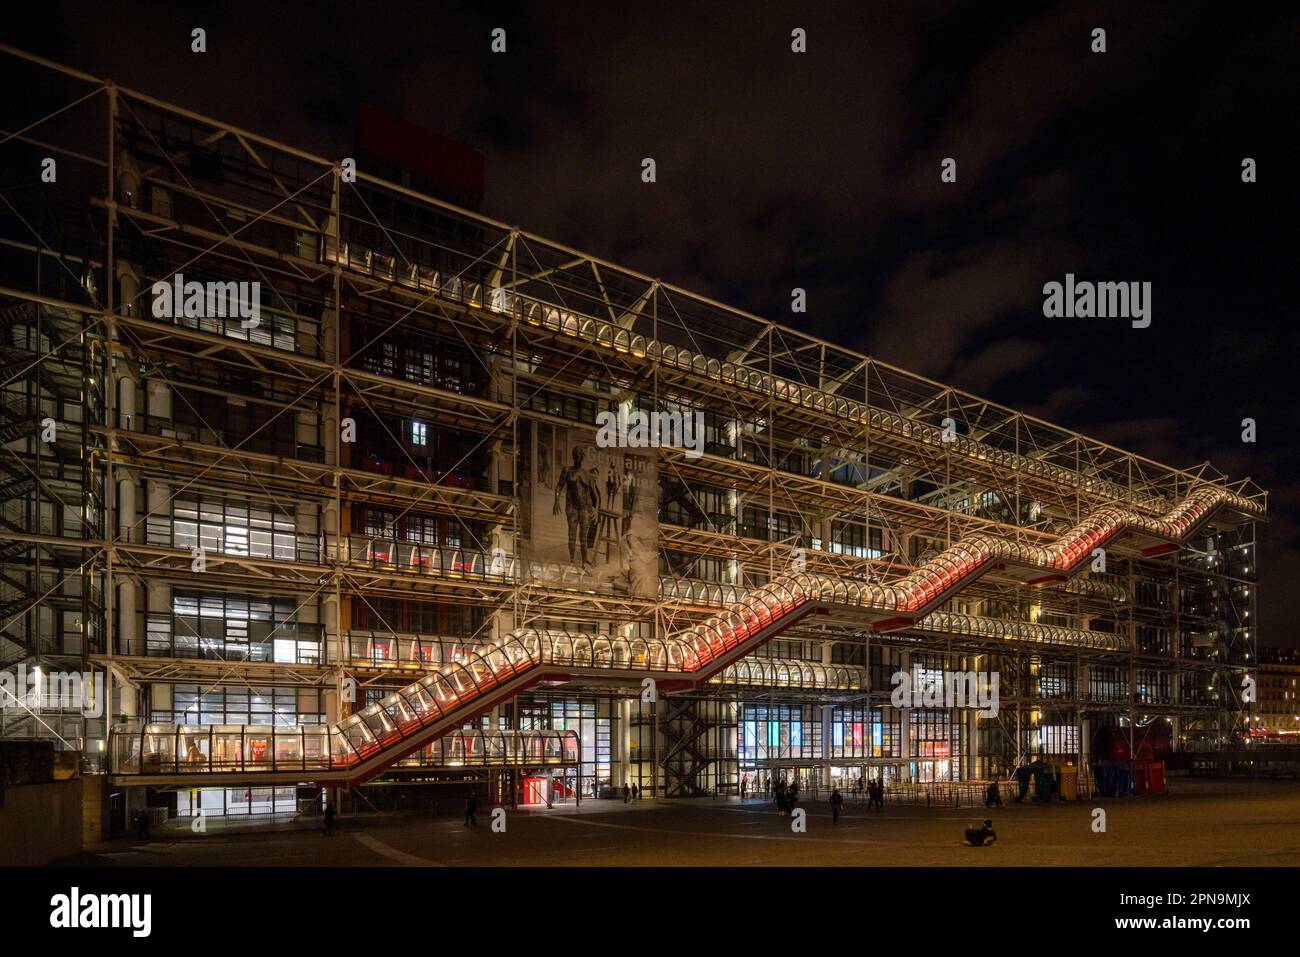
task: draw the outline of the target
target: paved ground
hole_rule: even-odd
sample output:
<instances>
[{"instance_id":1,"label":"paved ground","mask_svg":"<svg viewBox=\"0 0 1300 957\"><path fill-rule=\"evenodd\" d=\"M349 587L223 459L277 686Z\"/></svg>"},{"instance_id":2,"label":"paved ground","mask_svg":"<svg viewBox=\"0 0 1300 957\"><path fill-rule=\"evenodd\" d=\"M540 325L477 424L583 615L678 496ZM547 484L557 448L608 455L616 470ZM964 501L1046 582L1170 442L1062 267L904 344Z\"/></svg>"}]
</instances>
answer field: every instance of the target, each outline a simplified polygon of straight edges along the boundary
<instances>
[{"instance_id":1,"label":"paved ground","mask_svg":"<svg viewBox=\"0 0 1300 957\"><path fill-rule=\"evenodd\" d=\"M1112 799L1054 806L1012 804L989 812L1000 839L995 847L976 849L960 844L963 830L986 815L982 809L890 807L873 814L851 803L839 826L833 826L826 803L808 804L807 833L792 834L790 821L760 802L693 800L625 805L615 801L585 801L580 808L507 812L505 833L492 833L489 809L479 815L479 828L466 828L459 819L410 815L375 816L340 821L335 838L294 823L226 825L214 822L205 835L193 835L186 826L156 829L150 843L123 839L101 845L75 863L117 866L342 865L424 866L521 865L757 866L812 865L1060 865L1276 866L1300 864L1300 783L1185 780L1174 781L1175 794L1161 798ZM1106 833L1092 832L1092 808L1107 810Z\"/></svg>"}]
</instances>

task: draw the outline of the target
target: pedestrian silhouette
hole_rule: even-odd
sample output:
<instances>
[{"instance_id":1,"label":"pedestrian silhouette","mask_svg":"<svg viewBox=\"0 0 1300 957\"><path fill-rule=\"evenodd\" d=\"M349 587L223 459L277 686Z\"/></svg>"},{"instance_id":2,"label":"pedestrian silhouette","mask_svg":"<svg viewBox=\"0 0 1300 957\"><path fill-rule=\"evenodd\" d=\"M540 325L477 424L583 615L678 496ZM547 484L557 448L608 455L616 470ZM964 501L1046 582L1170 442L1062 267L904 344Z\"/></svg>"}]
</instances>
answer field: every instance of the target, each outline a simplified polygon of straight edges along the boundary
<instances>
[{"instance_id":1,"label":"pedestrian silhouette","mask_svg":"<svg viewBox=\"0 0 1300 957\"><path fill-rule=\"evenodd\" d=\"M986 819L981 828L970 828L966 830L965 835L966 843L975 847L987 846L997 842L997 838L990 819Z\"/></svg>"}]
</instances>

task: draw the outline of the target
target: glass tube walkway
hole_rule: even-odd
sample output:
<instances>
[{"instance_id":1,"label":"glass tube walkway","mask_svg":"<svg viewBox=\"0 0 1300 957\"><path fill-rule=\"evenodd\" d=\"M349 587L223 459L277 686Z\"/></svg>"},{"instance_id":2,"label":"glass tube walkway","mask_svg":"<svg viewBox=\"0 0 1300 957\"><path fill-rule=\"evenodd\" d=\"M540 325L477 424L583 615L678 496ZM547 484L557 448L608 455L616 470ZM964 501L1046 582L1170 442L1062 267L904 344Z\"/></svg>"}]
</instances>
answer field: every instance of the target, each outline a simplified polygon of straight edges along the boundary
<instances>
[{"instance_id":1,"label":"glass tube walkway","mask_svg":"<svg viewBox=\"0 0 1300 957\"><path fill-rule=\"evenodd\" d=\"M1064 580L1088 563L1093 551L1129 531L1175 548L1223 506L1255 512L1257 505L1219 486L1202 485L1158 519L1117 506L1101 507L1047 546L1026 544L983 533L961 540L905 576L885 585L804 573L789 573L746 592L725 610L676 635L660 639L610 639L523 628L437 669L338 723L284 737L292 770L276 767L277 728L239 728L240 740L264 741L271 752L249 760L241 742L239 764L218 761L211 750L183 748L189 763L174 749L169 768L153 775L171 775L175 783L280 777L324 783L361 784L413 752L546 678L567 678L590 673L605 676L696 683L708 680L755 648L815 611L849 611L883 631L911 625L995 566L1039 573L1038 584ZM151 726L157 741L175 740L177 749L187 726ZM110 754L110 773L127 775L115 749ZM140 768L150 758L141 741Z\"/></svg>"}]
</instances>

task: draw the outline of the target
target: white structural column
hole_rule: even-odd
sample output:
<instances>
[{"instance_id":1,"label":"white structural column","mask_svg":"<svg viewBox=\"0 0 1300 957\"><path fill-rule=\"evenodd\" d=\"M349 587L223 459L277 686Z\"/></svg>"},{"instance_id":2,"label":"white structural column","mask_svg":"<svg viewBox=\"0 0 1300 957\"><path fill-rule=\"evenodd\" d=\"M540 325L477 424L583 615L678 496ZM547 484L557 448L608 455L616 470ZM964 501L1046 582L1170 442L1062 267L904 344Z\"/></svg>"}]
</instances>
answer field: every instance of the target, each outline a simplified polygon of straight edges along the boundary
<instances>
[{"instance_id":1,"label":"white structural column","mask_svg":"<svg viewBox=\"0 0 1300 957\"><path fill-rule=\"evenodd\" d=\"M141 586L137 580L115 563L113 587L116 601L116 627L112 632L116 644L113 654L144 655L140 624ZM117 391L115 402L116 420L108 423L112 429L130 431L141 429L137 407L140 384L137 371L124 352L112 341L114 374L110 379ZM140 542L143 538L139 517L139 496L140 482L138 470L119 464L114 470L117 497L116 526L112 531L116 544ZM119 311L128 316L136 313L140 284L139 272L132 263L117 261L115 270L119 292ZM140 713L137 687L124 682L116 682L117 712L129 721ZM124 202L133 206L138 196L138 181L133 164L123 164L119 179L119 191ZM118 441L113 437L111 444L113 453L118 451Z\"/></svg>"},{"instance_id":2,"label":"white structural column","mask_svg":"<svg viewBox=\"0 0 1300 957\"><path fill-rule=\"evenodd\" d=\"M967 780L974 780L978 775L979 733L979 708L977 703L968 702L968 708L965 712L966 720L966 738L963 777ZM967 659L966 669L976 675L976 688L978 688L981 675L982 656L976 655Z\"/></svg>"},{"instance_id":3,"label":"white structural column","mask_svg":"<svg viewBox=\"0 0 1300 957\"><path fill-rule=\"evenodd\" d=\"M979 709L973 707L966 710L966 747L964 778L968 780L974 780L978 775Z\"/></svg>"},{"instance_id":4,"label":"white structural column","mask_svg":"<svg viewBox=\"0 0 1300 957\"><path fill-rule=\"evenodd\" d=\"M900 709L900 751L902 756L901 781L912 781L911 732L910 726L911 708Z\"/></svg>"},{"instance_id":5,"label":"white structural column","mask_svg":"<svg viewBox=\"0 0 1300 957\"><path fill-rule=\"evenodd\" d=\"M820 708L821 728L822 772L822 785L829 790L832 784L831 758L832 726L833 706L823 704ZM829 648L831 642L827 642L824 648ZM823 657L829 657L828 653Z\"/></svg>"},{"instance_id":6,"label":"white structural column","mask_svg":"<svg viewBox=\"0 0 1300 957\"><path fill-rule=\"evenodd\" d=\"M614 766L611 776L611 785L617 792L627 782L631 780L630 752L631 730L631 721L633 706L633 699L620 699L617 703L617 733L613 735L613 749L612 762ZM643 747L645 742L639 742Z\"/></svg>"},{"instance_id":7,"label":"white structural column","mask_svg":"<svg viewBox=\"0 0 1300 957\"><path fill-rule=\"evenodd\" d=\"M138 470L120 465L115 471L118 499L116 538L119 542L130 543L142 541L138 504L139 492ZM118 590L118 622L119 652L125 654L138 654L139 628L138 617L139 585L134 579L119 571L115 583ZM119 405L118 428L133 429L137 418L136 408L139 383L134 371L123 361L118 370Z\"/></svg>"},{"instance_id":8,"label":"white structural column","mask_svg":"<svg viewBox=\"0 0 1300 957\"><path fill-rule=\"evenodd\" d=\"M334 266L335 306L323 310L318 340L323 358L335 365L330 384L334 399L323 401L320 415L299 416L298 429L300 436L313 432L324 452L324 463L334 470L332 485L334 494L326 498L320 511L319 526L321 561L331 568L331 579L320 592L320 612L326 661L335 664L335 688L323 694L327 720L340 721L347 706L357 702L345 700L354 694L354 685L343 669L350 659L350 649L344 633L351 624L342 622L341 573L349 557L349 545L345 538L341 510L341 469L350 461L343 444L340 313L337 306L339 291L339 268ZM334 174L333 209L326 227L326 243L337 243L338 171Z\"/></svg>"},{"instance_id":9,"label":"white structural column","mask_svg":"<svg viewBox=\"0 0 1300 957\"><path fill-rule=\"evenodd\" d=\"M902 781L912 781L912 749L910 719L911 715L911 707L899 708L900 720L899 748L902 760L902 765L900 773ZM898 670L911 672L911 657L910 652L902 652L899 657Z\"/></svg>"},{"instance_id":10,"label":"white structural column","mask_svg":"<svg viewBox=\"0 0 1300 957\"><path fill-rule=\"evenodd\" d=\"M1090 755L1092 726L1091 721L1083 711L1084 705L1088 698L1090 681L1090 668L1086 663L1079 661L1076 667L1076 687L1074 693L1079 731L1077 765L1082 776L1085 761Z\"/></svg>"}]
</instances>

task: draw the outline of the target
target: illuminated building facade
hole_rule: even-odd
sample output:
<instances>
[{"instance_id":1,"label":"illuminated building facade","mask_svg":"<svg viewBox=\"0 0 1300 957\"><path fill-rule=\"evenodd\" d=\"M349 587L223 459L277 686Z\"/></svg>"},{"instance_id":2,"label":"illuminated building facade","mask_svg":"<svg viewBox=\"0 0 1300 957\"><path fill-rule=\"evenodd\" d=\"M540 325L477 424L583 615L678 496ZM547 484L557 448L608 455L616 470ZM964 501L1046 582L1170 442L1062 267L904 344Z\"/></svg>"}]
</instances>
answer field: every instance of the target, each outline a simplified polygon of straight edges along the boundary
<instances>
[{"instance_id":1,"label":"illuminated building facade","mask_svg":"<svg viewBox=\"0 0 1300 957\"><path fill-rule=\"evenodd\" d=\"M782 774L810 782L979 780L1036 758L1086 763L1099 732L1168 721L1177 748L1215 747L1246 730L1240 679L1254 666L1255 528L1267 496L1249 481L1171 468L371 176L138 93L59 73L77 107L86 143L19 135L4 145L6 167L32 170L3 232L0 326L4 337L3 663L108 673L107 715L96 720L47 702L3 714L8 736L57 735L139 802L174 794L178 813L289 810L309 784L430 789L477 780L495 801L584 798L632 784L653 797L729 794ZM997 675L997 709L892 703L896 673ZM598 444L597 416L641 411L699 424L702 447ZM256 284L256 319L212 304L226 283ZM59 188L40 183L41 158L58 158ZM168 296L180 275L203 292Z\"/></svg>"},{"instance_id":2,"label":"illuminated building facade","mask_svg":"<svg viewBox=\"0 0 1300 957\"><path fill-rule=\"evenodd\" d=\"M1257 672L1257 704L1253 709L1252 731L1257 737L1262 735L1286 742L1300 741L1300 654L1292 649L1263 648L1259 652L1259 666Z\"/></svg>"}]
</instances>

